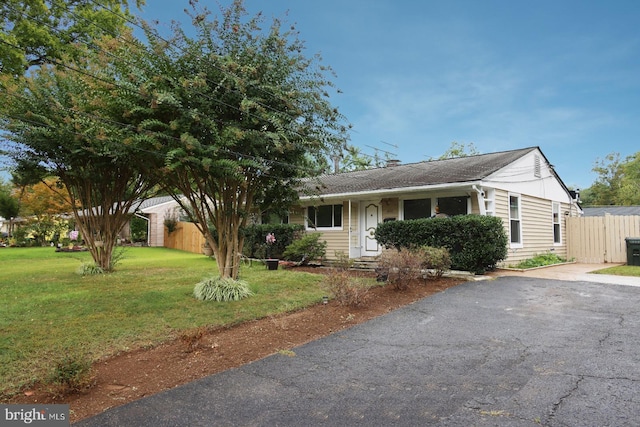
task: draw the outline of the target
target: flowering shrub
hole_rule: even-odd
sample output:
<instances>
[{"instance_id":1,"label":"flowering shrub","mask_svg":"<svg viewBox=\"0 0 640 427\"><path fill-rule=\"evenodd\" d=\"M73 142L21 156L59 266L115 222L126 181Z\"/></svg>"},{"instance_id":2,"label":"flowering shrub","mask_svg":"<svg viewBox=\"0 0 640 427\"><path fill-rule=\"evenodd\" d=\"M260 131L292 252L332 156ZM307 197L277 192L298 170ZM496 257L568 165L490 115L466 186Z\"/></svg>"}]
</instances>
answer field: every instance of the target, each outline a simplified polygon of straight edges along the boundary
<instances>
[{"instance_id":1,"label":"flowering shrub","mask_svg":"<svg viewBox=\"0 0 640 427\"><path fill-rule=\"evenodd\" d=\"M277 241L270 245L271 252L270 255L274 258L283 258L283 252L288 245L295 240L300 238L304 233L304 226L300 224L255 224L249 226L243 230L244 238L243 255L249 258L257 258L261 259L266 258L266 251L268 247L266 243L266 235L272 233L277 237Z\"/></svg>"},{"instance_id":2,"label":"flowering shrub","mask_svg":"<svg viewBox=\"0 0 640 427\"><path fill-rule=\"evenodd\" d=\"M272 233L268 233L266 237L266 243L269 245L271 245L275 243L276 241L275 235Z\"/></svg>"},{"instance_id":3,"label":"flowering shrub","mask_svg":"<svg viewBox=\"0 0 640 427\"><path fill-rule=\"evenodd\" d=\"M276 240L274 233L271 232L266 235L266 243L267 247L266 252L267 258L271 258L271 249Z\"/></svg>"}]
</instances>

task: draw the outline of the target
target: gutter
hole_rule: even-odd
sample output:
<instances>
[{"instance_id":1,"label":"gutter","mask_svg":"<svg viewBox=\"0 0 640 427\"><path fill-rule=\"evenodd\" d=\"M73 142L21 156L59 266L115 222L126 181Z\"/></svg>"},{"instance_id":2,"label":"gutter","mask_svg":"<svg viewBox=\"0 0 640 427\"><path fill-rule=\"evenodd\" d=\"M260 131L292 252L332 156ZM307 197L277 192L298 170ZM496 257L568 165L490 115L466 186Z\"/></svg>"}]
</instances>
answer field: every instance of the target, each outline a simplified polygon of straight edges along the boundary
<instances>
[{"instance_id":1,"label":"gutter","mask_svg":"<svg viewBox=\"0 0 640 427\"><path fill-rule=\"evenodd\" d=\"M441 190L463 188L469 189L470 185L472 189L477 185L472 182L464 182L466 183L455 184L449 183L433 185L408 187L397 188L376 190L371 190L356 192L347 192L331 194L320 194L312 196L303 196L298 199L302 201L308 201L316 199L320 199L324 200L329 199L345 199L362 197L363 198L371 198L409 193Z\"/></svg>"}]
</instances>

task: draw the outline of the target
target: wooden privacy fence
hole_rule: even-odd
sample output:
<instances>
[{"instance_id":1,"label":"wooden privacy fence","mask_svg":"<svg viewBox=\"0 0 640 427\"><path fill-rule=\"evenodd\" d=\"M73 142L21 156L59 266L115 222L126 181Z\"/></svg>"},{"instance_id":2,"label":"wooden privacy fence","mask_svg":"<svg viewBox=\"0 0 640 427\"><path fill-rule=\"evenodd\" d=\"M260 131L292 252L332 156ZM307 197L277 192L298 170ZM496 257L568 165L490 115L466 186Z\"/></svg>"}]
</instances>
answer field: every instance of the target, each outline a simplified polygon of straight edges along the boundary
<instances>
[{"instance_id":1,"label":"wooden privacy fence","mask_svg":"<svg viewBox=\"0 0 640 427\"><path fill-rule=\"evenodd\" d=\"M627 263L626 237L640 237L640 216L615 216L607 214L603 217L567 217L567 257L582 263Z\"/></svg>"},{"instance_id":2,"label":"wooden privacy fence","mask_svg":"<svg viewBox=\"0 0 640 427\"><path fill-rule=\"evenodd\" d=\"M195 253L202 253L202 246L205 242L205 238L199 231L194 223L186 222L178 222L177 225L176 230L169 234L167 228L164 226L164 246L168 248L177 249Z\"/></svg>"}]
</instances>

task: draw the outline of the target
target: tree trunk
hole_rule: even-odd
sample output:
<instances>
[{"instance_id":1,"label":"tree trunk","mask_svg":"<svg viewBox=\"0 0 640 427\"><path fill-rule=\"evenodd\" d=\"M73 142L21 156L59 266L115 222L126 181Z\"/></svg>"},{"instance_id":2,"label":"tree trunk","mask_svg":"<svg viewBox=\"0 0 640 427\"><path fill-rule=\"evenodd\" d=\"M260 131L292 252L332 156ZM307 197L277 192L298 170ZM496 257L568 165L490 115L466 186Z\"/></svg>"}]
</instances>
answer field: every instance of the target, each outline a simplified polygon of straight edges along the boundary
<instances>
[{"instance_id":1,"label":"tree trunk","mask_svg":"<svg viewBox=\"0 0 640 427\"><path fill-rule=\"evenodd\" d=\"M246 225L247 214L252 203L253 193L246 190L246 185L228 186L227 191L221 194L223 201L215 201L212 213L213 218L211 218L216 225L217 235L217 244L214 242L212 237L207 239L212 246L218 265L219 273L221 278L228 278L237 279L239 274L241 250L244 239L241 233L242 228Z\"/></svg>"}]
</instances>

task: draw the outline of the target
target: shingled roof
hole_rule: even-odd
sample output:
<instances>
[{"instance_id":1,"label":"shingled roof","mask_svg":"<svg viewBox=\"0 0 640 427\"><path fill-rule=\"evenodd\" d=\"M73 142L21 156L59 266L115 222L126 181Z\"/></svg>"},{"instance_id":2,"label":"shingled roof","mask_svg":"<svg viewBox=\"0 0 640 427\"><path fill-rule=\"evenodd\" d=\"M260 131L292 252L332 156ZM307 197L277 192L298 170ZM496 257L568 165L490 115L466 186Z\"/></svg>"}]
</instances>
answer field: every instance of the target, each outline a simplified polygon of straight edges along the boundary
<instances>
[{"instance_id":1,"label":"shingled roof","mask_svg":"<svg viewBox=\"0 0 640 427\"><path fill-rule=\"evenodd\" d=\"M456 158L398 165L329 175L322 175L316 180L307 180L307 186L314 186L316 190L310 192L326 196L340 194L345 194L437 185L442 184L471 182L481 180L534 150L539 147L529 147L529 148Z\"/></svg>"},{"instance_id":2,"label":"shingled roof","mask_svg":"<svg viewBox=\"0 0 640 427\"><path fill-rule=\"evenodd\" d=\"M615 215L627 216L634 215L640 215L640 206L593 206L589 207L583 207L583 213L585 217L592 216L605 216L606 214Z\"/></svg>"}]
</instances>

